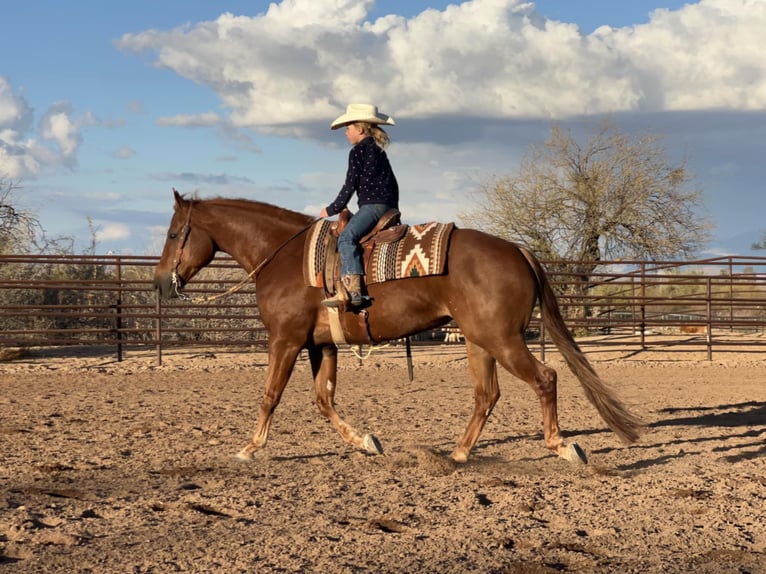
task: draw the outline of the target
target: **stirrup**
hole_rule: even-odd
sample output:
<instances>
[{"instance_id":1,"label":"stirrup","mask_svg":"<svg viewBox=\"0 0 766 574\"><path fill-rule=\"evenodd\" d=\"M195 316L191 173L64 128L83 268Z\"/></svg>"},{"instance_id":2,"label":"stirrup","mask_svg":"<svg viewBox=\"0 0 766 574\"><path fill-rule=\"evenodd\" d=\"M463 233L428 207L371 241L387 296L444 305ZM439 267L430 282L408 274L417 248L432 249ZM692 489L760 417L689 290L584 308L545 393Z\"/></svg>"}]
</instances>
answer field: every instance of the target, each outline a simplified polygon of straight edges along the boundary
<instances>
[{"instance_id":1,"label":"stirrup","mask_svg":"<svg viewBox=\"0 0 766 574\"><path fill-rule=\"evenodd\" d=\"M339 308L343 300L336 296L331 297L323 300L321 303L323 306L331 308Z\"/></svg>"},{"instance_id":2,"label":"stirrup","mask_svg":"<svg viewBox=\"0 0 766 574\"><path fill-rule=\"evenodd\" d=\"M338 308L345 307L347 311L348 308L359 309L370 305L372 301L371 297L355 292L349 293L349 299L340 298L336 295L332 297L322 300L321 304L326 307L331 308Z\"/></svg>"},{"instance_id":3,"label":"stirrup","mask_svg":"<svg viewBox=\"0 0 766 574\"><path fill-rule=\"evenodd\" d=\"M363 305L365 299L359 291L348 292L349 297L348 304L353 307L359 307Z\"/></svg>"}]
</instances>

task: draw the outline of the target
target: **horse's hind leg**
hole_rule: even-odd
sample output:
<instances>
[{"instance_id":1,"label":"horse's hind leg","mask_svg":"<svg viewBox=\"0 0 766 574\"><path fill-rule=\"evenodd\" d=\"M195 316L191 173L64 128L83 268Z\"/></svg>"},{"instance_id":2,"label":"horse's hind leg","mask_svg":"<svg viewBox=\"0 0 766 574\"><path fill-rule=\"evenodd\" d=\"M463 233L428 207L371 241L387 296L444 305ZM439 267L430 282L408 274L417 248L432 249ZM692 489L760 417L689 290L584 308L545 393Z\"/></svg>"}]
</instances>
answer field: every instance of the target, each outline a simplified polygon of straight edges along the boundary
<instances>
[{"instance_id":1,"label":"horse's hind leg","mask_svg":"<svg viewBox=\"0 0 766 574\"><path fill-rule=\"evenodd\" d=\"M481 432L492 410L500 396L495 359L486 351L471 341L466 340L467 353L470 372L474 388L474 412L464 433L450 457L457 462L465 462L478 439Z\"/></svg>"},{"instance_id":2,"label":"horse's hind leg","mask_svg":"<svg viewBox=\"0 0 766 574\"><path fill-rule=\"evenodd\" d=\"M337 384L337 347L333 345L309 348L309 356L313 372L317 405L320 411L333 425L345 442L371 453L378 454L382 453L382 447L375 436L368 434L362 436L339 416L334 405L334 397Z\"/></svg>"},{"instance_id":3,"label":"horse's hind leg","mask_svg":"<svg viewBox=\"0 0 766 574\"><path fill-rule=\"evenodd\" d=\"M540 363L529 351L521 335L509 341L503 352L497 355L498 362L512 374L528 383L534 390L540 401L542 410L545 446L567 460L578 462L587 462L585 455L577 444L566 445L564 440L560 433L557 410L557 374L555 370Z\"/></svg>"}]
</instances>

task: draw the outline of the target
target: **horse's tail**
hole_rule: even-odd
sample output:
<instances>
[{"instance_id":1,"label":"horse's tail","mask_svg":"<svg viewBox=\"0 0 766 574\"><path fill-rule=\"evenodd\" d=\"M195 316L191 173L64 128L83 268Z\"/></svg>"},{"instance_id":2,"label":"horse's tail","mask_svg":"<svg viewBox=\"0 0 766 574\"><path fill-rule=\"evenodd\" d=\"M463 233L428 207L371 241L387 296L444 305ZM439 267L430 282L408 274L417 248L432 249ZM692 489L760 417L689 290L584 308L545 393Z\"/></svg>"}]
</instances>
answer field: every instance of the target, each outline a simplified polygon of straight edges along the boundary
<instances>
[{"instance_id":1,"label":"horse's tail","mask_svg":"<svg viewBox=\"0 0 766 574\"><path fill-rule=\"evenodd\" d=\"M595 407L608 426L626 443L633 443L638 439L644 424L639 417L630 412L616 396L613 391L598 375L579 347L565 323L560 311L556 296L540 263L534 255L527 248L518 247L532 268L537 280L543 321L544 325L568 366L581 383L588 399Z\"/></svg>"}]
</instances>

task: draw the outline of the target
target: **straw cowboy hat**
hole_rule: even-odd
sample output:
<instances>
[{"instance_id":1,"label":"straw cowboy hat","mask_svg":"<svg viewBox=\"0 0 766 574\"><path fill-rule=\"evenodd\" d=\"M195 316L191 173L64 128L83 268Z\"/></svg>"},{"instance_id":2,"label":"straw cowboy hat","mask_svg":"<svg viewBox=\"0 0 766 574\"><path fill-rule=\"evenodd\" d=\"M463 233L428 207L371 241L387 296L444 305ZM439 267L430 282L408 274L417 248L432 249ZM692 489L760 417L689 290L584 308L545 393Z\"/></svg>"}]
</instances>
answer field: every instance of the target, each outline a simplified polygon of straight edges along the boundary
<instances>
[{"instance_id":1,"label":"straw cowboy hat","mask_svg":"<svg viewBox=\"0 0 766 574\"><path fill-rule=\"evenodd\" d=\"M362 122L374 124L379 124L394 125L395 123L393 118L385 114L379 112L376 106L368 104L351 104L347 106L345 113L332 122L331 127L334 130L341 127L358 122Z\"/></svg>"}]
</instances>

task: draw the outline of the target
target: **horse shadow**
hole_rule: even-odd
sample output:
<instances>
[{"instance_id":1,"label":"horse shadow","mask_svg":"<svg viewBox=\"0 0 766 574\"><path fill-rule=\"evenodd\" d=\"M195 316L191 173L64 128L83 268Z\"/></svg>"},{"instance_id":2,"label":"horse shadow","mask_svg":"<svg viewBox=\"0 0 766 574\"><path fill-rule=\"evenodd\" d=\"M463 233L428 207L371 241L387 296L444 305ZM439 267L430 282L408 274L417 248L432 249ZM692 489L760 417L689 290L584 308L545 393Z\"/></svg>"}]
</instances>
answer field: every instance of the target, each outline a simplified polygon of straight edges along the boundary
<instances>
[{"instance_id":1,"label":"horse shadow","mask_svg":"<svg viewBox=\"0 0 766 574\"><path fill-rule=\"evenodd\" d=\"M649 449L666 448L674 446L700 446L712 441L755 438L756 440L748 442L739 441L735 444L712 447L709 452L716 453L733 453L721 456L724 461L733 463L766 456L766 444L761 437L766 434L766 402L755 401L710 406L690 407L670 407L659 410L660 414L671 415L691 412L687 416L669 417L647 424L647 429L671 427L718 427L727 431L713 437L697 436L678 438L662 442L634 444L630 448L641 449ZM620 466L620 470L638 470L668 463L675 459L695 454L700 455L705 454L704 448L692 450L682 449L676 454L668 454ZM593 429L581 431L583 435L608 432L608 429ZM615 448L605 448L592 451L600 454L612 452ZM734 429L746 429L738 433Z\"/></svg>"},{"instance_id":2,"label":"horse shadow","mask_svg":"<svg viewBox=\"0 0 766 574\"><path fill-rule=\"evenodd\" d=\"M659 421L649 424L652 428L668 426L709 426L734 427L756 426L760 424L766 425L766 402L752 401L717 406L681 407L677 408L669 407L658 412L672 415L680 412L700 413L695 415Z\"/></svg>"}]
</instances>

